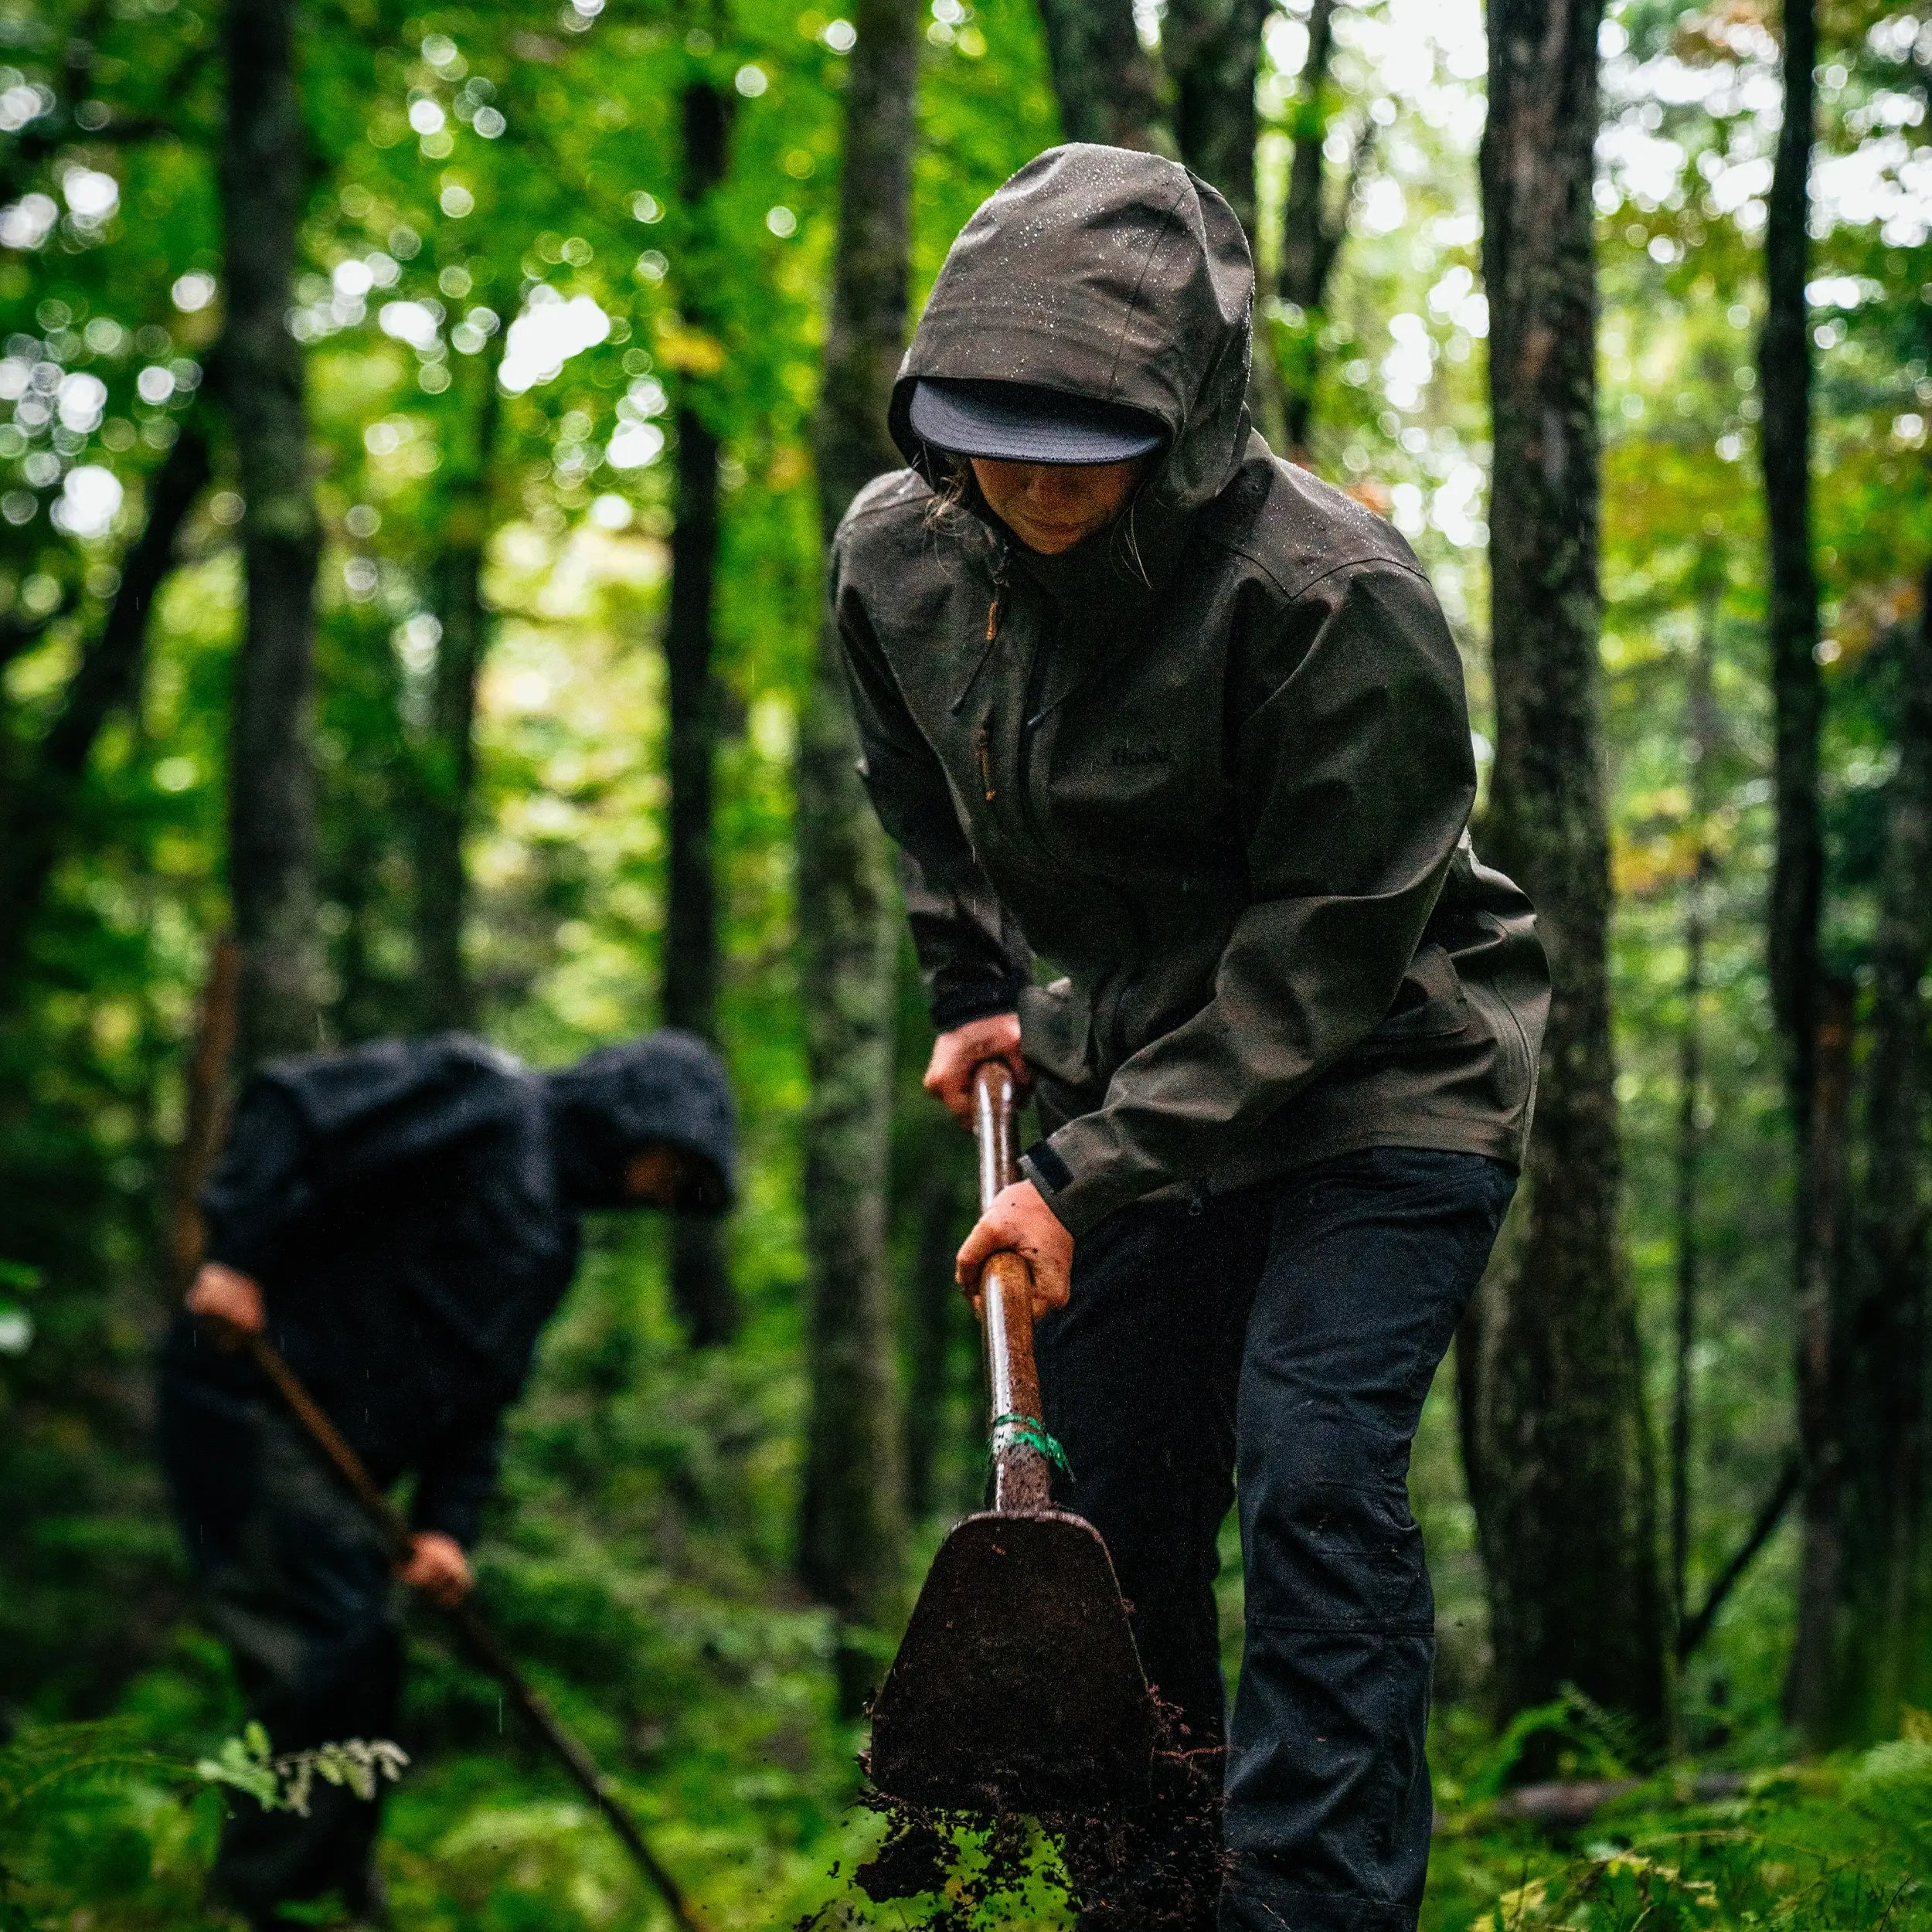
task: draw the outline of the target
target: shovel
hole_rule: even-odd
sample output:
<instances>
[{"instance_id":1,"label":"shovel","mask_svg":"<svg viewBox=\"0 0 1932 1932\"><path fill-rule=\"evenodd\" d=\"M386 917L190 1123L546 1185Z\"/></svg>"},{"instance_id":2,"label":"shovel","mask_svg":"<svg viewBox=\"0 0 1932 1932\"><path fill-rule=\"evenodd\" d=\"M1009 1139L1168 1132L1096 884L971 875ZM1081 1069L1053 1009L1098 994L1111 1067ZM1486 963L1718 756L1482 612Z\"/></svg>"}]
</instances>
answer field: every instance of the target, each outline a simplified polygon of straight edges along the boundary
<instances>
[{"instance_id":1,"label":"shovel","mask_svg":"<svg viewBox=\"0 0 1932 1932\"><path fill-rule=\"evenodd\" d=\"M917 1805L947 1809L1089 1815L1147 1797L1156 1716L1111 1560L1100 1535L1081 1517L1052 1506L1049 1457L1059 1452L1044 1429L1032 1344L1031 1270L1015 1253L992 1257L981 1275L981 1319L992 1403L992 1509L961 1520L940 1547L873 1709L870 1777L885 1795ZM1013 1148L1012 1077L1002 1064L986 1063L975 1076L981 1211L1018 1175Z\"/></svg>"}]
</instances>

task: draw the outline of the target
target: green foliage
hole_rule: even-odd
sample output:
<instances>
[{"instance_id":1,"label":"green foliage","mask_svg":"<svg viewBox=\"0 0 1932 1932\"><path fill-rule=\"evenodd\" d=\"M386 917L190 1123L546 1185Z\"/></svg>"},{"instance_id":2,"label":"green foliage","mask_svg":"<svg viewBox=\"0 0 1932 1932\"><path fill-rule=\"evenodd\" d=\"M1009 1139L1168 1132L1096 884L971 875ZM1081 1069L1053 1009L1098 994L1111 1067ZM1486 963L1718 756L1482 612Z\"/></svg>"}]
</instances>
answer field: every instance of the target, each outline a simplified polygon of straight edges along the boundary
<instances>
[{"instance_id":1,"label":"green foliage","mask_svg":"<svg viewBox=\"0 0 1932 1932\"><path fill-rule=\"evenodd\" d=\"M1561 1927L1597 1932L1633 1932L1639 1924L1690 1932L1756 1926L1804 1932L1829 1927L1900 1932L1932 1923L1932 1841L1925 1828L1932 1795L1932 1747L1901 1740L1854 1757L1737 1779L1735 1794L1699 1802L1688 1769L1631 1790L1603 1809L1569 1845L1526 1828L1484 1827L1481 1811L1451 1819L1437 1842L1423 1924L1434 1932L1468 1927L1491 1932Z\"/></svg>"},{"instance_id":2,"label":"green foliage","mask_svg":"<svg viewBox=\"0 0 1932 1932\"><path fill-rule=\"evenodd\" d=\"M849 1809L860 1739L833 1715L829 1631L789 1581L803 1413L798 1198L804 1070L793 951L792 760L820 584L808 438L838 191L838 120L847 41L827 8L322 1L304 10L301 82L311 170L292 325L304 342L319 504L318 747L330 1026L355 1039L417 1025L413 832L444 777L427 725L446 564L479 546L490 624L471 847L472 964L492 1037L541 1063L651 1024L665 893L662 623L678 412L695 409L723 439L717 857L726 964L721 1024L746 1126L746 1202L730 1231L747 1315L729 1352L692 1355L663 1298L662 1230L613 1221L513 1420L502 1491L478 1556L485 1601L722 1928L869 1915L829 1876L879 1835ZM31 972L0 1017L0 1851L9 1926L191 1926L223 1802L279 1801L286 1778L200 1634L150 1447L150 1359L172 1289L163 1241L193 1005L223 919L225 723L240 597L239 511L209 378L222 312L216 0L0 0L0 121L43 87L59 114L0 134L0 788L11 797L98 634L157 466L191 413L213 430L218 471L156 604L141 701L95 747L31 938ZM1686 917L1700 842L1709 854L1692 1597L1719 1572L1789 1446L1789 1162L1760 954L1770 835L1753 369L1771 10L1629 0L1608 10L1600 199L1607 767L1628 1238L1655 1393L1667 1386ZM1434 1563L1441 1634L1436 1756L1451 1828L1438 1848L1430 1926L1828 1928L1927 1917L1923 1745L1750 1782L1700 1804L1675 1772L1623 1798L1571 1846L1486 1811L1526 1747L1550 1737L1576 1775L1638 1776L1660 1740L1635 1739L1580 1699L1491 1733L1481 1597L1445 1372L1417 1445L1413 1490ZM1322 314L1267 315L1277 355L1317 369L1316 467L1393 517L1440 587L1486 731L1485 471L1488 460L1475 175L1484 53L1475 0L1392 0L1339 9L1331 102L1338 138L1375 128L1354 226ZM1859 0L1825 12L1818 286L1818 553L1826 595L1833 962L1855 971L1867 939L1896 706L1894 641L1931 543L1930 262L1910 170L1923 168L1919 18ZM426 1625L401 1740L414 1767L389 1800L387 1866L405 1923L451 1932L630 1926L649 1907L609 1834ZM964 1142L920 1096L925 1022L907 974L893 1132L894 1253L927 1514L923 1543L976 1495L985 1430L970 1321L945 1286L971 1189ZM915 168L914 299L978 200L1056 134L1030 0L943 0L931 9ZM1724 1769L1779 1764L1791 1588L1788 1532L1747 1577L1682 1687L1691 1745ZM1264 206L1276 211L1306 42L1303 0L1269 29L1260 162ZM702 83L733 104L727 179L703 208L682 194L679 100ZM1720 716L1709 810L1693 813L1689 674L1709 641ZM512 332L594 304L605 332L500 379ZM1222 1587L1230 1668L1239 1666L1239 1553L1230 1535ZM76 521L73 476L120 507Z\"/></svg>"}]
</instances>

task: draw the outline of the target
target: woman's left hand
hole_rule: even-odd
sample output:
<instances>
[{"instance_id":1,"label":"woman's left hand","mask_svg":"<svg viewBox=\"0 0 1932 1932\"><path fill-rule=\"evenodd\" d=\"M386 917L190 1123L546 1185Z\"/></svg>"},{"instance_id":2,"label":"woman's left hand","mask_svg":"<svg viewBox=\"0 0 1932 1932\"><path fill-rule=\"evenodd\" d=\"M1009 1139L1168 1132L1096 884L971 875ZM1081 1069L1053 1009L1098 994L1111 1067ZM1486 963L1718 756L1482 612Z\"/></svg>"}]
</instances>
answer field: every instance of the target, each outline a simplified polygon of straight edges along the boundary
<instances>
[{"instance_id":1,"label":"woman's left hand","mask_svg":"<svg viewBox=\"0 0 1932 1932\"><path fill-rule=\"evenodd\" d=\"M1003 1189L978 1221L957 1255L956 1278L978 1312L980 1274L986 1262L997 1253L1009 1250L1017 1253L1030 1267L1032 1285L1032 1313L1035 1318L1066 1304L1070 1297L1074 1239L1047 1206L1031 1181L1023 1180Z\"/></svg>"}]
</instances>

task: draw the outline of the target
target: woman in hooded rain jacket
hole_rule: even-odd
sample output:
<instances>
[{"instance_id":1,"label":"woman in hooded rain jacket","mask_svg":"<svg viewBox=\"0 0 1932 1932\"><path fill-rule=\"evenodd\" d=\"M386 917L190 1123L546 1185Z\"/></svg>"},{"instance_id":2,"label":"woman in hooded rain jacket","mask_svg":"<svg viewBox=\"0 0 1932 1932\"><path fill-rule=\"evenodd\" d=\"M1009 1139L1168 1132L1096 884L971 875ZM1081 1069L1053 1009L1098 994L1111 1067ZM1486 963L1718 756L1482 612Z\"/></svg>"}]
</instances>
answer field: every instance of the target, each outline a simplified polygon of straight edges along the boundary
<instances>
[{"instance_id":1,"label":"woman in hooded rain jacket","mask_svg":"<svg viewBox=\"0 0 1932 1932\"><path fill-rule=\"evenodd\" d=\"M890 425L909 466L868 486L837 533L831 583L871 798L902 853L908 906L938 1036L926 1084L964 1119L974 1068L1002 1059L1038 1098L1045 1133L959 1255L968 1289L991 1253L1017 1247L1033 1264L1046 1420L1077 1472L1063 1498L1107 1539L1149 1679L1179 1713L1192 1763L1226 1780L1224 1927L1408 1928L1415 1923L1426 1867L1431 1805L1424 1750L1434 1605L1405 1480L1419 1410L1510 1201L1529 1125L1548 976L1525 896L1475 857L1466 825L1477 791L1461 662L1429 584L1400 536L1363 507L1271 454L1247 415L1253 271L1241 226L1213 189L1158 156L1078 145L1043 154L981 206L954 244L899 375ZM1246 1585L1244 1659L1231 1721L1224 1721L1213 1594L1218 1528L1238 1493ZM1207 1925L1217 1909L1207 1884L1186 1910Z\"/></svg>"}]
</instances>

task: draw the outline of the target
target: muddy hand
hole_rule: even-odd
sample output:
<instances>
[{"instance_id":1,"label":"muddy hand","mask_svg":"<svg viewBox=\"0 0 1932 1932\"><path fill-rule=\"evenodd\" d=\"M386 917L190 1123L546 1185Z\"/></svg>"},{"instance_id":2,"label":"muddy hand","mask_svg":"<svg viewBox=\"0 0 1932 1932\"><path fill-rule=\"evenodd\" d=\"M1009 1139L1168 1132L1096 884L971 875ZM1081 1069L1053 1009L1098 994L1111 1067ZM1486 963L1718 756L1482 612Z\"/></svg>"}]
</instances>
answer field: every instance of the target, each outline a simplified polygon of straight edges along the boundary
<instances>
[{"instance_id":1,"label":"muddy hand","mask_svg":"<svg viewBox=\"0 0 1932 1932\"><path fill-rule=\"evenodd\" d=\"M1070 1294L1070 1273L1074 1245L1072 1236L1046 1205L1032 1182L1022 1180L1004 1189L970 1232L956 1259L956 1278L978 1311L980 1276L984 1266L992 1256L1004 1250L1013 1250L1028 1263L1032 1274L1033 1318L1065 1305Z\"/></svg>"}]
</instances>

